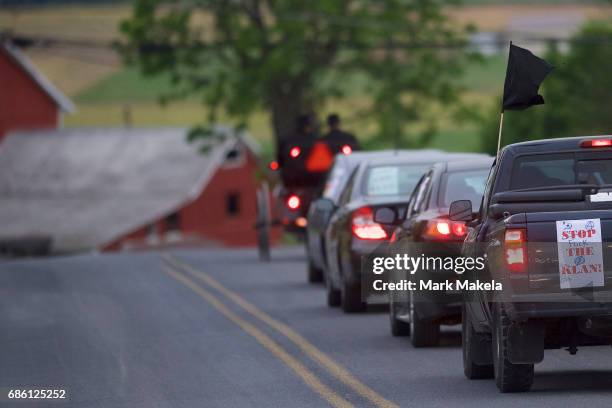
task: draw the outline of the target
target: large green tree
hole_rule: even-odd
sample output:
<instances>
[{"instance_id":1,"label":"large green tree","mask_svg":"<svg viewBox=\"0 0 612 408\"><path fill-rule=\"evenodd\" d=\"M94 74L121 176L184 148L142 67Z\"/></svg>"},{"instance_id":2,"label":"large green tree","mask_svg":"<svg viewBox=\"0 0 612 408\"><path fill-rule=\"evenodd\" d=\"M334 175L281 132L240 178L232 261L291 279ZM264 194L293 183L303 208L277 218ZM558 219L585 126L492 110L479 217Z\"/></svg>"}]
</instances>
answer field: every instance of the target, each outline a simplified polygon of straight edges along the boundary
<instances>
[{"instance_id":1,"label":"large green tree","mask_svg":"<svg viewBox=\"0 0 612 408\"><path fill-rule=\"evenodd\" d=\"M610 92L612 85L612 24L608 22L593 22L586 25L569 43L569 50L566 54L559 52L558 44L552 47L545 58L556 67L542 85L542 91L546 101L546 105L533 107L525 111L506 111L503 132L502 145L529 140L559 137L612 134L612 105L610 101ZM484 121L481 131L482 146L484 151L494 154L496 149L501 96L495 102L494 107Z\"/></svg>"},{"instance_id":2,"label":"large green tree","mask_svg":"<svg viewBox=\"0 0 612 408\"><path fill-rule=\"evenodd\" d=\"M379 136L391 139L406 134L407 123L426 122L426 116L433 106L453 103L458 99L456 82L465 53L456 48L463 39L464 30L450 24L442 10L443 5L458 2L451 0L135 0L132 16L122 22L121 29L126 39L123 49L127 60L140 66L146 75L169 73L175 85L175 93L164 97L200 96L209 113L208 122L216 121L218 112L223 111L237 124L244 124L252 113L263 110L269 112L275 137L279 140L292 132L296 115L316 110L331 97L340 98L346 95L346 81L357 76L366 82L370 103L361 115L371 115ZM405 143L425 143L436 123L430 119L429 126L422 127L418 137L408 138Z\"/></svg>"}]
</instances>

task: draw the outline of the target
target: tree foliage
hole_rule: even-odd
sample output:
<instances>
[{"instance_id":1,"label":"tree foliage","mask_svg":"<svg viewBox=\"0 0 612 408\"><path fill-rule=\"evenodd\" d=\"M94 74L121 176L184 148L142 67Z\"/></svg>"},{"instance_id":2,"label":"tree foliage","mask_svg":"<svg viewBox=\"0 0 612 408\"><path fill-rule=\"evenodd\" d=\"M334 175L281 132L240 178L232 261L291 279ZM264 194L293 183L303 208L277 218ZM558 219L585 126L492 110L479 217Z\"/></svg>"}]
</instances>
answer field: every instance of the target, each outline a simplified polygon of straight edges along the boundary
<instances>
[{"instance_id":1,"label":"tree foliage","mask_svg":"<svg viewBox=\"0 0 612 408\"><path fill-rule=\"evenodd\" d=\"M574 136L611 134L612 130L612 106L609 93L612 86L612 26L609 22L594 22L586 25L570 42L568 54L561 54L556 46L551 47L546 59L556 67L545 81L542 88L546 101L545 105L531 108L525 111L506 111L502 139L502 145L529 140ZM481 131L482 146L484 151L494 154L496 149L501 96L484 122Z\"/></svg>"},{"instance_id":2,"label":"tree foliage","mask_svg":"<svg viewBox=\"0 0 612 408\"><path fill-rule=\"evenodd\" d=\"M358 115L371 115L377 125L377 134L388 139L405 134L407 124L422 120L433 105L456 102L458 89L454 80L458 77L465 54L447 46L461 44L465 30L455 30L443 13L442 5L457 2L452 0L207 0L136 0L131 17L122 22L121 29L127 40L123 47L126 60L139 65L146 75L169 72L175 84L175 93L164 96L165 100L196 95L200 96L209 113L208 122L214 122L222 110L238 124L244 124L253 113L262 110L269 112L276 139L283 138L293 130L296 115L316 110L332 97L339 98L346 96L346 81L352 74L366 78L371 107ZM436 122L432 121L422 134L421 143L425 142Z\"/></svg>"}]
</instances>

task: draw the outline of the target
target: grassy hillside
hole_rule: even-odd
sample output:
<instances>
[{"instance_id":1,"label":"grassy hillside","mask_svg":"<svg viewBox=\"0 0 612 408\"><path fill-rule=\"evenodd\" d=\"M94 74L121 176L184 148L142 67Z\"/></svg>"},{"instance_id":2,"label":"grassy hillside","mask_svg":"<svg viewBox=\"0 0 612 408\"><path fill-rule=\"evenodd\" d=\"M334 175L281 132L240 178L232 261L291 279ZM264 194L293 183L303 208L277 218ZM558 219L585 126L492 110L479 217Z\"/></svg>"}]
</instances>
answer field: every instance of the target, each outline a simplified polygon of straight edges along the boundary
<instances>
[{"instance_id":1,"label":"grassy hillside","mask_svg":"<svg viewBox=\"0 0 612 408\"><path fill-rule=\"evenodd\" d=\"M134 126L191 125L202 121L206 113L196 98L161 107L157 102L158 95L172 89L168 77L144 78L134 68L126 68L112 49L101 47L86 48L72 47L52 48L35 48L25 51L35 64L61 89L76 101L78 109L76 114L66 117L66 126L121 126L128 111ZM23 34L88 40L103 44L119 39L118 22L130 14L130 4L126 2L71 2L66 6L0 8L0 31L7 30ZM508 1L504 0L465 0L469 7L449 8L450 17L461 23L473 23L482 30L503 30L510 21L518 16L558 13L580 14L587 18L610 15L610 9L586 4L592 2L570 2L563 0ZM488 58L485 63L471 65L462 80L467 88L470 101L486 105L500 92L505 71L505 57ZM347 124L355 130L367 131L372 125L360 117L358 110L369 103L368 94L364 92L359 77L350 81L349 98L330 102L322 112L337 111L347 118ZM433 142L434 146L453 150L474 149L478 146L474 127L455 123L445 117L439 124L441 130ZM251 132L267 144L271 140L268 116L263 112L254 116L249 124Z\"/></svg>"}]
</instances>

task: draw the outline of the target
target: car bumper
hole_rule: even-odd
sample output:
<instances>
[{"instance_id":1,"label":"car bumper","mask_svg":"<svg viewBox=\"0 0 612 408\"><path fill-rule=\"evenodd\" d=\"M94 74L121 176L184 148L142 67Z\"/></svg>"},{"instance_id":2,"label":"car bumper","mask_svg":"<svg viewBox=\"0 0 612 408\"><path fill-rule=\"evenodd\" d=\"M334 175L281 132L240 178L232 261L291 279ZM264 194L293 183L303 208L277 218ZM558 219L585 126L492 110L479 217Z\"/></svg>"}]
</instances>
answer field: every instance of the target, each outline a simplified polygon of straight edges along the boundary
<instances>
[{"instance_id":1,"label":"car bumper","mask_svg":"<svg viewBox=\"0 0 612 408\"><path fill-rule=\"evenodd\" d=\"M579 317L600 316L612 315L612 303L588 302L548 302L544 301L532 302L528 301L529 297L521 297L515 294L514 299L522 301L508 302L504 302L504 306L511 320L519 322L530 319L547 318Z\"/></svg>"}]
</instances>

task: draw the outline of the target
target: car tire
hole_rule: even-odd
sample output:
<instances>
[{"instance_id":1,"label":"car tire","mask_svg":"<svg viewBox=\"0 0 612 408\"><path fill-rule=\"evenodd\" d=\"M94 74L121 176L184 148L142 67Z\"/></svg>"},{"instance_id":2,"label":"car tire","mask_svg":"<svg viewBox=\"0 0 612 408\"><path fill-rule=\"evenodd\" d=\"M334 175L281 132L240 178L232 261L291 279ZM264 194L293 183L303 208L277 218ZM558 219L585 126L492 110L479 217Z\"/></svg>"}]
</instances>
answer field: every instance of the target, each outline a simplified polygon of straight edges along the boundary
<instances>
[{"instance_id":1,"label":"car tire","mask_svg":"<svg viewBox=\"0 0 612 408\"><path fill-rule=\"evenodd\" d=\"M439 341L439 334L440 326L435 322L427 321L420 319L416 310L413 298L411 296L410 303L410 330L411 344L416 348L433 347L438 345Z\"/></svg>"},{"instance_id":2,"label":"car tire","mask_svg":"<svg viewBox=\"0 0 612 408\"><path fill-rule=\"evenodd\" d=\"M341 294L339 290L335 289L327 276L325 279L326 287L326 299L328 307L339 307L341 302Z\"/></svg>"},{"instance_id":3,"label":"car tire","mask_svg":"<svg viewBox=\"0 0 612 408\"><path fill-rule=\"evenodd\" d=\"M410 335L410 324L406 322L397 319L396 314L397 316L397 309L398 307L396 303L391 300L390 299L389 308L390 329L392 336L397 337L405 337Z\"/></svg>"},{"instance_id":4,"label":"car tire","mask_svg":"<svg viewBox=\"0 0 612 408\"><path fill-rule=\"evenodd\" d=\"M468 312L467 314L465 303L462 306L462 348L464 372L465 376L469 379L489 379L494 378L494 369L493 364L478 365L474 361L474 357L472 354L474 344L480 344L487 340L490 344L491 339L483 339L484 335L476 332L473 327Z\"/></svg>"},{"instance_id":5,"label":"car tire","mask_svg":"<svg viewBox=\"0 0 612 408\"><path fill-rule=\"evenodd\" d=\"M316 267L309 261L308 262L308 282L311 283L318 283L323 281L323 271L320 269Z\"/></svg>"},{"instance_id":6,"label":"car tire","mask_svg":"<svg viewBox=\"0 0 612 408\"><path fill-rule=\"evenodd\" d=\"M344 281L342 282L341 299L341 306L342 310L346 313L356 313L361 312L365 310L365 303L361 299L361 289L360 285L350 284Z\"/></svg>"},{"instance_id":7,"label":"car tire","mask_svg":"<svg viewBox=\"0 0 612 408\"><path fill-rule=\"evenodd\" d=\"M508 338L508 332L511 324L510 320L501 304L495 303L495 309L493 326L493 356L495 379L497 386L501 393L520 392L524 392L529 390L533 384L534 374L534 364L516 364L510 363L507 357L509 349Z\"/></svg>"}]
</instances>

